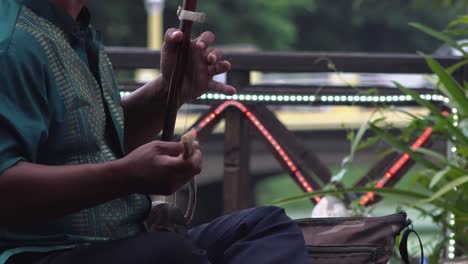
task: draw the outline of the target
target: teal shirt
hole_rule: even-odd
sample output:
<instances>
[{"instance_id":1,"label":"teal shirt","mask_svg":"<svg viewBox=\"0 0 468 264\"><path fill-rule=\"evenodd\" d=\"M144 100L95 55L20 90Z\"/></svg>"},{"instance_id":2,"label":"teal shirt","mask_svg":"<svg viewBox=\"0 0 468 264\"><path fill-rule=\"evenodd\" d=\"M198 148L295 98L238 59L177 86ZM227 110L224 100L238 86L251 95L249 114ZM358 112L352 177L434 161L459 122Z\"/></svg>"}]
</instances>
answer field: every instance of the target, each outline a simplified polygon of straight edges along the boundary
<instances>
[{"instance_id":1,"label":"teal shirt","mask_svg":"<svg viewBox=\"0 0 468 264\"><path fill-rule=\"evenodd\" d=\"M89 16L85 9L79 16L78 23L44 0L0 0L0 174L20 161L49 165L58 165L96 163L106 162L123 157L124 153L123 131L123 112L120 106L120 97L110 62L101 43L99 33L89 25ZM46 251L85 243L129 237L144 231L143 222L151 206L148 197L135 194L108 202L55 220L43 225L14 230L0 226L0 264L12 254L27 251Z\"/></svg>"}]
</instances>

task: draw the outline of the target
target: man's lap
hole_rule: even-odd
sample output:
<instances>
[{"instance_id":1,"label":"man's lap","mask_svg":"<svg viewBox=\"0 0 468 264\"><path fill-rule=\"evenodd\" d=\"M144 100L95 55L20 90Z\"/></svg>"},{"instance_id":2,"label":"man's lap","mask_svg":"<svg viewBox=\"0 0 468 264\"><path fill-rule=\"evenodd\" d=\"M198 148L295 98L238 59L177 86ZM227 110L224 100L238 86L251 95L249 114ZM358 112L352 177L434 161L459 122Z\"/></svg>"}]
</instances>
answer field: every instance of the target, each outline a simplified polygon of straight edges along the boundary
<instances>
[{"instance_id":1,"label":"man's lap","mask_svg":"<svg viewBox=\"0 0 468 264\"><path fill-rule=\"evenodd\" d=\"M89 263L119 263L124 264L143 263L252 263L306 263L306 257L304 241L299 229L284 213L283 209L275 207L260 207L241 211L218 218L209 223L194 228L185 233L161 232L154 232L142 234L137 237L79 247L72 250L53 253L36 264Z\"/></svg>"}]
</instances>

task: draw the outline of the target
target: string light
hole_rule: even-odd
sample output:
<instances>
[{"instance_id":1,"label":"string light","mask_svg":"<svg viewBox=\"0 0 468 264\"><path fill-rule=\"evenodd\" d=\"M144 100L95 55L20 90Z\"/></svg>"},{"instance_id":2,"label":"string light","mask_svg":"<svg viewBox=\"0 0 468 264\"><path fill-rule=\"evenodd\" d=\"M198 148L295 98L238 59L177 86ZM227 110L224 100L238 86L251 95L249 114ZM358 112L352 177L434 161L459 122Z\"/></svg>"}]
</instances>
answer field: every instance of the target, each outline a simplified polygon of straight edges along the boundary
<instances>
[{"instance_id":1,"label":"string light","mask_svg":"<svg viewBox=\"0 0 468 264\"><path fill-rule=\"evenodd\" d=\"M450 237L449 241L448 254L448 258L451 259L455 258L455 252L456 248L455 247L456 242L455 237L455 233L451 232L449 236ZM454 226L455 224L455 215L452 213L449 218L450 220L449 222L451 226Z\"/></svg>"},{"instance_id":2,"label":"string light","mask_svg":"<svg viewBox=\"0 0 468 264\"><path fill-rule=\"evenodd\" d=\"M324 95L320 96L291 94L287 95L282 95L266 94L262 95L256 94L238 94L231 96L220 95L220 94L207 93L198 98L201 100L233 100L245 102L269 102L273 103L278 102L305 102L328 103L379 103L377 102L395 103L412 102L414 101L412 97L408 95L388 95L384 96L374 95L361 96L357 95ZM429 101L440 102L447 102L447 98L441 95L431 94L422 94L421 98Z\"/></svg>"},{"instance_id":3,"label":"string light","mask_svg":"<svg viewBox=\"0 0 468 264\"><path fill-rule=\"evenodd\" d=\"M256 115L250 111L247 107L240 102L233 100L229 100L231 101L226 101L220 105L211 113L210 113L203 119L194 126L193 133L197 133L211 122L217 118L227 107L231 106L235 107L241 111L245 116L251 122L264 138L268 139L267 140L281 160L289 170L290 174L294 177L304 191L309 193L313 192L313 188L306 180L306 179L300 170L299 170L297 165L286 152L282 146L278 142L265 127L262 122L258 119ZM313 199L317 202L320 201L320 197L316 197ZM284 96L282 99L283 100L287 99ZM247 98L246 94L243 98ZM249 99L253 99L252 95Z\"/></svg>"},{"instance_id":4,"label":"string light","mask_svg":"<svg viewBox=\"0 0 468 264\"><path fill-rule=\"evenodd\" d=\"M450 237L448 251L448 255L449 259L451 259L455 258L455 246L456 242L455 239L455 233L451 232L449 236ZM455 225L455 216L454 214L450 214L450 225L453 226Z\"/></svg>"},{"instance_id":5,"label":"string light","mask_svg":"<svg viewBox=\"0 0 468 264\"><path fill-rule=\"evenodd\" d=\"M447 255L449 259L454 259L455 257L455 246L456 242L455 237L455 233L451 232L449 236L450 238L449 242L448 253ZM459 118L458 113L458 109L452 107L451 111L453 115L454 123L453 122L454 127L459 125L458 120ZM456 225L455 224L455 215L451 212L449 219L449 224L452 226ZM451 147L451 151L452 155L456 155L457 149L456 147ZM454 135L452 139L456 139Z\"/></svg>"}]
</instances>

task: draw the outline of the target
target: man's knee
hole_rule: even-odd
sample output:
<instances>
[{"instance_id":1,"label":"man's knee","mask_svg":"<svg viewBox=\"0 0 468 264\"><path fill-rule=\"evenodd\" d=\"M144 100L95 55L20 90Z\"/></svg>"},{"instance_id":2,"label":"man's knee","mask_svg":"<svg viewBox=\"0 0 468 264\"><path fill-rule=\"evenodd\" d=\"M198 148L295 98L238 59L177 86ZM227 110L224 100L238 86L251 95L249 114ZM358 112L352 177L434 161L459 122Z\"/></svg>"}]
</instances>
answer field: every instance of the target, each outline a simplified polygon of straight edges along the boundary
<instances>
[{"instance_id":1,"label":"man's knee","mask_svg":"<svg viewBox=\"0 0 468 264\"><path fill-rule=\"evenodd\" d=\"M261 206L257 207L241 211L241 214L244 214L245 218L248 219L262 221L271 221L288 222L292 222L291 218L288 217L283 208L278 207L274 206Z\"/></svg>"}]
</instances>

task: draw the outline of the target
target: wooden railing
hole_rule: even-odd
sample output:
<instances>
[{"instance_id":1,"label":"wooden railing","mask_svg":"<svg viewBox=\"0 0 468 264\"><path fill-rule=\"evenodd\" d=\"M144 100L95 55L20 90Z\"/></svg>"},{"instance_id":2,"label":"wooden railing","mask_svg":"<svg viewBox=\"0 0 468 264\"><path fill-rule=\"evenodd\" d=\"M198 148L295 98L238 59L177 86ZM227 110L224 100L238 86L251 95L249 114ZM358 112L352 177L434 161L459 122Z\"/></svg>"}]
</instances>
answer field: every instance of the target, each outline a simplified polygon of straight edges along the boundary
<instances>
[{"instance_id":1,"label":"wooden railing","mask_svg":"<svg viewBox=\"0 0 468 264\"><path fill-rule=\"evenodd\" d=\"M349 89L349 87L303 85L299 87L294 85L251 85L250 72L254 71L282 73L297 73L332 72L337 70L344 73L396 73L427 74L431 73L425 61L421 56L409 54L380 54L358 53L299 53L275 52L241 53L227 52L224 57L232 63L232 69L227 75L227 82L237 88L239 93L272 94L298 93L302 94L339 95L346 96L360 94L361 89ZM229 109L225 112L224 177L224 210L228 212L254 205L250 195L246 195L242 190L250 190L249 163L249 137L247 123L241 112ZM107 50L115 69L159 68L160 52L139 48L128 48L112 47ZM457 57L435 57L444 67L448 67L460 61ZM398 89L385 87L375 87L380 95L401 95ZM468 66L456 72L454 76L459 80L468 80ZM419 93L438 94L436 90L425 87L420 87L416 89ZM343 104L346 102L330 102L318 101L313 104ZM415 103L411 100L394 104L410 105ZM352 104L368 105L370 102L356 102ZM210 101L215 104L220 102ZM205 100L199 103L207 103ZM300 104L297 100L294 104ZM312 105L309 101L306 105Z\"/></svg>"}]
</instances>

